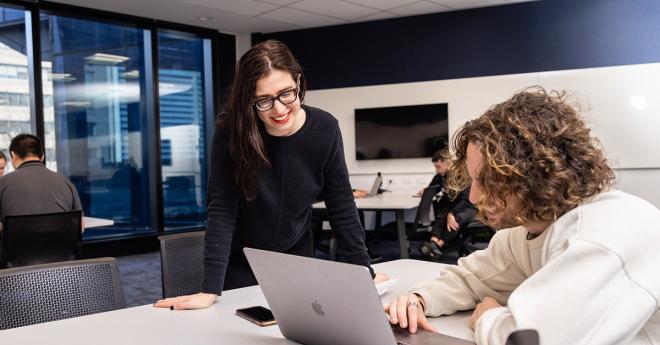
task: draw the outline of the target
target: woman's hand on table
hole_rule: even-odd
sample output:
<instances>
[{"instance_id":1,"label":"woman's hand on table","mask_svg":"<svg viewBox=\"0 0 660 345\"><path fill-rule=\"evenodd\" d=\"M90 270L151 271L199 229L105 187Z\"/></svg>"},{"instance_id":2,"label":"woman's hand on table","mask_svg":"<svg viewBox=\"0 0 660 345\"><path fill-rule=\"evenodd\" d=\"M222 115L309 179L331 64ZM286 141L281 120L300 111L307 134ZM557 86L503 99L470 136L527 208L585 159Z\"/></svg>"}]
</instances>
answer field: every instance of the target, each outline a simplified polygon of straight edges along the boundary
<instances>
[{"instance_id":1,"label":"woman's hand on table","mask_svg":"<svg viewBox=\"0 0 660 345\"><path fill-rule=\"evenodd\" d=\"M176 297L168 298L156 301L153 306L159 308L169 308L172 310L203 309L208 308L216 302L218 295L209 293L196 293L198 294L180 296Z\"/></svg>"}]
</instances>

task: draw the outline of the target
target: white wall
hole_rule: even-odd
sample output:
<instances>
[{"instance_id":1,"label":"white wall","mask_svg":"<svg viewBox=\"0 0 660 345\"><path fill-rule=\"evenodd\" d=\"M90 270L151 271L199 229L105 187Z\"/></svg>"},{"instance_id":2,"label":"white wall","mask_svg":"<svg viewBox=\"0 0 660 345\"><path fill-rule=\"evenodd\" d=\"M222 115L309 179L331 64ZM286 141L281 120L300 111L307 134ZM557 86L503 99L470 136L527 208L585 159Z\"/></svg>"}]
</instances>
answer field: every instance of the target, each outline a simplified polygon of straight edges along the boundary
<instances>
[{"instance_id":1,"label":"white wall","mask_svg":"<svg viewBox=\"0 0 660 345\"><path fill-rule=\"evenodd\" d=\"M251 47L252 46L251 35L247 34L237 34L236 37L236 62L238 62L241 56L248 51Z\"/></svg>"},{"instance_id":2,"label":"white wall","mask_svg":"<svg viewBox=\"0 0 660 345\"><path fill-rule=\"evenodd\" d=\"M458 79L309 91L306 97L306 104L324 109L338 118L343 136L347 163L354 187L367 188L378 170L383 173L385 181L392 180L391 189L415 190L428 182L434 172L429 159L404 159L359 161L355 159L354 109L432 103L448 103L450 134L455 132L465 121L477 117L493 104L504 101L517 91L532 85L541 85L549 89L567 89L583 106L583 112L594 133L601 141L609 160L617 173L617 188L641 196L660 208L660 130L660 84L660 63L624 66Z\"/></svg>"}]
</instances>

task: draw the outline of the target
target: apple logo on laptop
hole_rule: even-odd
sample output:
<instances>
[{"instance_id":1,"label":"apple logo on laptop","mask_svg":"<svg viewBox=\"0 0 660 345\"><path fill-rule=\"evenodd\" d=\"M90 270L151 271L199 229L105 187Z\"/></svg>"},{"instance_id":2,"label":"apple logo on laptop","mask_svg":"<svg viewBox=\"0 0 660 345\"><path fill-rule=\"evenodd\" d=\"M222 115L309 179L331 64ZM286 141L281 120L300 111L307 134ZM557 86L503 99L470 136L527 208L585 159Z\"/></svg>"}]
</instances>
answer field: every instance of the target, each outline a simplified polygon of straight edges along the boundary
<instances>
[{"instance_id":1,"label":"apple logo on laptop","mask_svg":"<svg viewBox=\"0 0 660 345\"><path fill-rule=\"evenodd\" d=\"M312 304L312 307L316 314L321 315L319 316L324 316L325 314L322 308L322 305L315 300Z\"/></svg>"}]
</instances>

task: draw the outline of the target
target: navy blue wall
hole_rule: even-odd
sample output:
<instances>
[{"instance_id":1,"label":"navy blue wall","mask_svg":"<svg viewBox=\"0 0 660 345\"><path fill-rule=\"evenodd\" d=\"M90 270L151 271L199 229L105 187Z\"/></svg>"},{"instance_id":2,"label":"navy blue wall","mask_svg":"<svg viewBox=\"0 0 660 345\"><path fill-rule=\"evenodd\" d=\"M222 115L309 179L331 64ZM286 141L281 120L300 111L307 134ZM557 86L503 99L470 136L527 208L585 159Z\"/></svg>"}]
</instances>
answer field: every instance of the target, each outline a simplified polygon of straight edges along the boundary
<instances>
[{"instance_id":1,"label":"navy blue wall","mask_svg":"<svg viewBox=\"0 0 660 345\"><path fill-rule=\"evenodd\" d=\"M660 62L660 0L546 0L541 1L420 16L267 34L253 34L253 43L272 38L285 42L299 59L305 71L311 89L319 89L410 82L581 68Z\"/></svg>"}]
</instances>

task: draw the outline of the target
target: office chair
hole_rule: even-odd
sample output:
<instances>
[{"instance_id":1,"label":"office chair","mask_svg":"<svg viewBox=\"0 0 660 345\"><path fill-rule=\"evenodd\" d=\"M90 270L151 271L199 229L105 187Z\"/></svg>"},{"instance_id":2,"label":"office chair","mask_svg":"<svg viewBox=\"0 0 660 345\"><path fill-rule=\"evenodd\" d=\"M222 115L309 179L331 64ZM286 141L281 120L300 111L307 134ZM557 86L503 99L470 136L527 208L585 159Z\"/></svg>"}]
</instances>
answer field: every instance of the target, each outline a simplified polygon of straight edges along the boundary
<instances>
[{"instance_id":1,"label":"office chair","mask_svg":"<svg viewBox=\"0 0 660 345\"><path fill-rule=\"evenodd\" d=\"M481 250L486 248L496 231L475 218L470 223L463 228L460 233L460 245L458 251L459 257L466 256L478 250Z\"/></svg>"},{"instance_id":2,"label":"office chair","mask_svg":"<svg viewBox=\"0 0 660 345\"><path fill-rule=\"evenodd\" d=\"M510 334L506 341L506 345L540 345L540 340L539 335L537 331L532 329L527 329L523 330L517 330Z\"/></svg>"},{"instance_id":3,"label":"office chair","mask_svg":"<svg viewBox=\"0 0 660 345\"><path fill-rule=\"evenodd\" d=\"M198 231L196 232L191 232L159 236L161 255L161 262L163 294L164 298L197 293L201 291L203 276L203 264L204 242L205 231Z\"/></svg>"},{"instance_id":4,"label":"office chair","mask_svg":"<svg viewBox=\"0 0 660 345\"><path fill-rule=\"evenodd\" d=\"M6 216L2 233L2 251L5 258L7 267L15 267L73 260L77 259L78 247L81 236L81 225L82 211L65 212L28 215Z\"/></svg>"},{"instance_id":5,"label":"office chair","mask_svg":"<svg viewBox=\"0 0 660 345\"><path fill-rule=\"evenodd\" d=\"M417 208L414 222L411 224L406 224L406 230L408 239L414 239L421 236L426 237L432 230L432 221L430 216L434 198L440 191L440 186L429 186L423 190L420 202Z\"/></svg>"},{"instance_id":6,"label":"office chair","mask_svg":"<svg viewBox=\"0 0 660 345\"><path fill-rule=\"evenodd\" d=\"M433 221L431 218L431 210L433 206L434 197L440 192L441 188L440 186L429 186L423 190L419 204L416 210L414 221L411 223L405 223L406 236L409 241L424 241L429 239L433 228ZM398 240L398 231L396 221L382 226L377 236L379 239L392 240Z\"/></svg>"},{"instance_id":7,"label":"office chair","mask_svg":"<svg viewBox=\"0 0 660 345\"><path fill-rule=\"evenodd\" d=\"M0 270L0 330L103 312L125 308L125 301L115 258L100 258L95 259L72 261L22 267Z\"/></svg>"}]
</instances>

